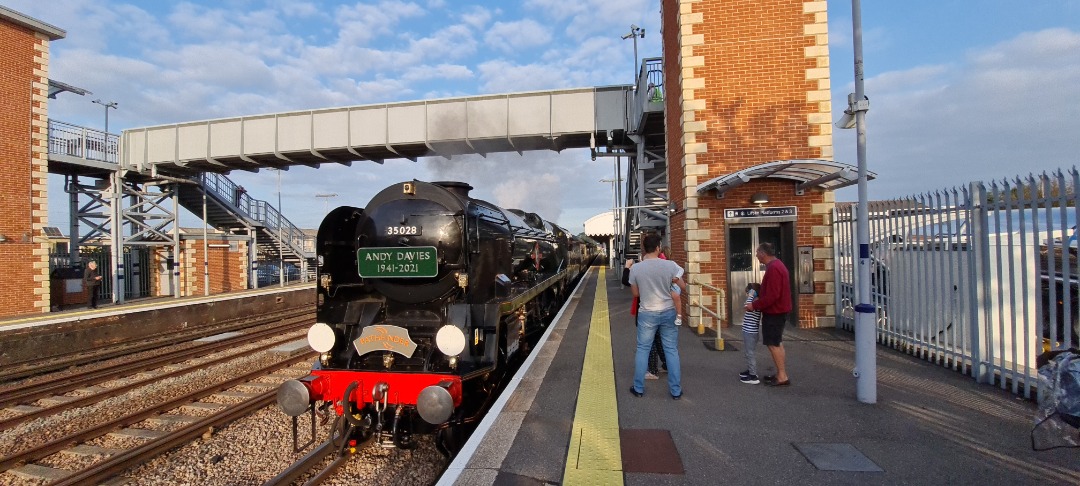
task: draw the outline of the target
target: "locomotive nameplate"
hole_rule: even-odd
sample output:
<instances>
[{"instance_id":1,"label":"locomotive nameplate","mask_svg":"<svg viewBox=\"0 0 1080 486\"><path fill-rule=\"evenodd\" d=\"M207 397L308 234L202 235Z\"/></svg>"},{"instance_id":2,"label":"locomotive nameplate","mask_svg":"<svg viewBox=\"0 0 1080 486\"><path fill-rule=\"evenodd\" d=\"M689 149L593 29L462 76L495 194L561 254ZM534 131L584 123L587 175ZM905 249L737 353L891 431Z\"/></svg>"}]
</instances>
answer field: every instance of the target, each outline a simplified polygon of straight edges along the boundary
<instances>
[{"instance_id":1,"label":"locomotive nameplate","mask_svg":"<svg viewBox=\"0 0 1080 486\"><path fill-rule=\"evenodd\" d=\"M361 356L374 351L389 351L397 353L409 359L413 354L418 345L410 337L407 329L398 326L388 325L372 325L364 328L360 337L353 341L357 353Z\"/></svg>"},{"instance_id":2,"label":"locomotive nameplate","mask_svg":"<svg viewBox=\"0 0 1080 486\"><path fill-rule=\"evenodd\" d=\"M364 278L425 278L438 276L437 248L428 246L425 247L385 247L361 248L357 250L358 274Z\"/></svg>"}]
</instances>

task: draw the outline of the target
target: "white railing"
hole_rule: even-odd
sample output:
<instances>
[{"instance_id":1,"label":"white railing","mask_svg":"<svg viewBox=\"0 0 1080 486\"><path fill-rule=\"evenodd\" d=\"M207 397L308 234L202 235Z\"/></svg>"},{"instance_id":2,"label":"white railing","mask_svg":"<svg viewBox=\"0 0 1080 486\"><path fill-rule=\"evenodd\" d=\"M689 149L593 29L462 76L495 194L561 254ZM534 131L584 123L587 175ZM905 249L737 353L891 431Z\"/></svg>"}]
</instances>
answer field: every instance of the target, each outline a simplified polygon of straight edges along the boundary
<instances>
[{"instance_id":1,"label":"white railing","mask_svg":"<svg viewBox=\"0 0 1080 486\"><path fill-rule=\"evenodd\" d=\"M63 155L91 160L113 163L118 163L118 150L119 134L108 134L104 132L50 119L48 123L48 153Z\"/></svg>"},{"instance_id":2,"label":"white railing","mask_svg":"<svg viewBox=\"0 0 1080 486\"><path fill-rule=\"evenodd\" d=\"M878 342L973 376L980 382L994 383L1029 398L1037 384L1036 357L1045 350L1066 348L1080 343L1080 323L1076 227L1080 214L1077 202L1078 172L1076 168L1066 171L957 188L868 204L870 226L871 302L876 308ZM856 243L854 236L855 205L837 206L834 216L835 266L837 326L851 330L854 326Z\"/></svg>"}]
</instances>

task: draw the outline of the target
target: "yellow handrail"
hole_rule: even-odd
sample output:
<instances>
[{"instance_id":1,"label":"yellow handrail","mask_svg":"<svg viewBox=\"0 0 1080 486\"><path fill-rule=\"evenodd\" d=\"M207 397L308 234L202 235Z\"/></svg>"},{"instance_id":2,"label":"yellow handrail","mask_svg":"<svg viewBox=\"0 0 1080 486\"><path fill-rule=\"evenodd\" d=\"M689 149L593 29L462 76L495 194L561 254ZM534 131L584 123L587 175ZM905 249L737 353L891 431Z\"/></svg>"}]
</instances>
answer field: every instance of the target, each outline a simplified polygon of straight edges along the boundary
<instances>
[{"instance_id":1,"label":"yellow handrail","mask_svg":"<svg viewBox=\"0 0 1080 486\"><path fill-rule=\"evenodd\" d=\"M721 331L722 324L726 319L726 313L724 310L726 306L726 294L725 290L705 283L696 283L702 287L716 292L716 310L715 312L701 304L698 300L691 299L691 305L699 308L715 318L715 329L716 333L715 344L718 350L724 350L724 342ZM698 320L698 334L703 335L705 331L703 320L699 317Z\"/></svg>"}]
</instances>

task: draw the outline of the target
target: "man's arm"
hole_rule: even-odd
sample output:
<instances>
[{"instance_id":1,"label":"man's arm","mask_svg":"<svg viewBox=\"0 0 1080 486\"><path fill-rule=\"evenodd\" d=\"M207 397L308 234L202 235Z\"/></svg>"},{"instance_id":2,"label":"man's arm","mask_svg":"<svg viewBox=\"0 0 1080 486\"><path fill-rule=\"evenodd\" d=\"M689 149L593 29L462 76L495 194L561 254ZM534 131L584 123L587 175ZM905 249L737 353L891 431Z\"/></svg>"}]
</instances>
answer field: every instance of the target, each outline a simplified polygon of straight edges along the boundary
<instances>
[{"instance_id":1,"label":"man's arm","mask_svg":"<svg viewBox=\"0 0 1080 486\"><path fill-rule=\"evenodd\" d=\"M631 284L631 289L633 297L641 298L640 297L640 293L639 288L637 284Z\"/></svg>"},{"instance_id":2,"label":"man's arm","mask_svg":"<svg viewBox=\"0 0 1080 486\"><path fill-rule=\"evenodd\" d=\"M781 279L777 278L775 270L770 265L766 270L761 287L761 291L758 298L750 304L752 310L761 310L769 307L778 302L780 298L781 290L777 285L783 285Z\"/></svg>"}]
</instances>

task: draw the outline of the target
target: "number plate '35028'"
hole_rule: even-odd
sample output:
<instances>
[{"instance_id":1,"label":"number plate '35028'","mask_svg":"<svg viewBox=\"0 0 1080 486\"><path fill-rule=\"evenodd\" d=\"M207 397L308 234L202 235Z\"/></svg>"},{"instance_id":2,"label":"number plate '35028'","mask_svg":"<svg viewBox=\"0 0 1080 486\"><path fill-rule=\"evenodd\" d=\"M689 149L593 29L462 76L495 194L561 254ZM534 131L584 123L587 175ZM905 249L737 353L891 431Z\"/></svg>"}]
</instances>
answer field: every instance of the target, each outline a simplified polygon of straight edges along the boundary
<instances>
[{"instance_id":1,"label":"number plate '35028'","mask_svg":"<svg viewBox=\"0 0 1080 486\"><path fill-rule=\"evenodd\" d=\"M426 278L438 276L438 256L436 247L425 246L423 247L375 247L361 248L357 250L358 274L364 278Z\"/></svg>"},{"instance_id":2,"label":"number plate '35028'","mask_svg":"<svg viewBox=\"0 0 1080 486\"><path fill-rule=\"evenodd\" d=\"M384 229L384 234L389 236L404 235L410 236L413 235L422 235L422 227L418 225L402 225L400 226L389 226Z\"/></svg>"}]
</instances>

